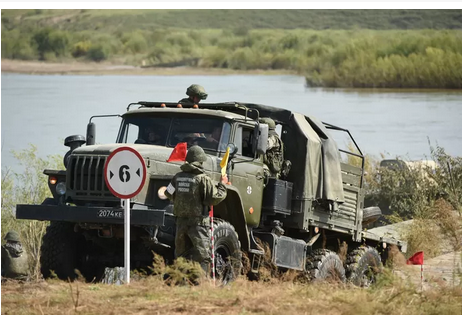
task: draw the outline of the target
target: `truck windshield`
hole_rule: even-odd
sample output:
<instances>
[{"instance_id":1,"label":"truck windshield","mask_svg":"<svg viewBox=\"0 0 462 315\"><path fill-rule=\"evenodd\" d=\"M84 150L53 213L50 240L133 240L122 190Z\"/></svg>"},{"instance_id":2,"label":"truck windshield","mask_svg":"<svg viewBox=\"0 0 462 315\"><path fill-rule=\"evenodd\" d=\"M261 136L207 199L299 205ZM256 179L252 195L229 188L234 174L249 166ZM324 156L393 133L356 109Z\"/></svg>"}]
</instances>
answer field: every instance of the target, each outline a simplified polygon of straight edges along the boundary
<instances>
[{"instance_id":1,"label":"truck windshield","mask_svg":"<svg viewBox=\"0 0 462 315\"><path fill-rule=\"evenodd\" d=\"M124 117L118 138L117 143L131 143L172 147L176 146L179 142L186 142L189 147L195 144L209 150L214 150L225 151L229 141L231 127L230 123L221 119L197 116L193 117L150 117L146 115L140 116L132 116Z\"/></svg>"}]
</instances>

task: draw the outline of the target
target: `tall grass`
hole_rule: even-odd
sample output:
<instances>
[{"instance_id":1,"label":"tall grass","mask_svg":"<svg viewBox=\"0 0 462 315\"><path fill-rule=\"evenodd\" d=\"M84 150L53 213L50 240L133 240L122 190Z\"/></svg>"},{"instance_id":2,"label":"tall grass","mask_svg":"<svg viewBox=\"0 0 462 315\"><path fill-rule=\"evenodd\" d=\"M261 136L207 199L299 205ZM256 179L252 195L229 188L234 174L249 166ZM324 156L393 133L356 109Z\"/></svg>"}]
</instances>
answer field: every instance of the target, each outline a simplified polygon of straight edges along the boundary
<instances>
[{"instance_id":1,"label":"tall grass","mask_svg":"<svg viewBox=\"0 0 462 315\"><path fill-rule=\"evenodd\" d=\"M19 163L25 170L21 173L13 172L8 168L2 169L1 188L1 234L2 240L8 231L13 230L17 231L20 235L22 243L29 256L29 265L31 277L36 279L40 277L40 248L43 236L48 222L37 221L33 220L17 220L15 217L15 209L17 204L41 204L45 198L51 197L43 170L47 168L58 169L63 169L62 161L60 156L49 156L45 159L37 156L37 148L31 144L29 148L19 152L12 152Z\"/></svg>"},{"instance_id":2,"label":"tall grass","mask_svg":"<svg viewBox=\"0 0 462 315\"><path fill-rule=\"evenodd\" d=\"M388 271L378 278L377 284L368 290L341 284L318 283L300 284L289 281L276 281L270 284L263 282L251 282L240 279L226 287L218 287L209 282L205 282L197 286L172 286L157 277L148 277L133 281L128 285L89 284L80 282L68 283L61 281L49 281L26 286L15 283L2 283L2 311L6 313L35 314L63 314L67 313L86 314L100 314L102 309L107 314L148 314L152 313L167 314L292 314L336 314L351 315L374 314L406 314L411 315L432 314L460 314L460 306L462 302L460 287L425 291L421 293L411 284L398 278Z\"/></svg>"}]
</instances>

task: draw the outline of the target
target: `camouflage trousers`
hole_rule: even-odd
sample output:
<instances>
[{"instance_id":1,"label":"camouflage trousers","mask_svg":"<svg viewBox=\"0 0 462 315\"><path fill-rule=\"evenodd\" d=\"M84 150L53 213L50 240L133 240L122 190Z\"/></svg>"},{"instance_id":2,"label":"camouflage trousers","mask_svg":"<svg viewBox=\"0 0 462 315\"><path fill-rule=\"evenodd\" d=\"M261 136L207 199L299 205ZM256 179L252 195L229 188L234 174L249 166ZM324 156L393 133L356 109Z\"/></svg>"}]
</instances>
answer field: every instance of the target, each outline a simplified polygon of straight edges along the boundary
<instances>
[{"instance_id":1,"label":"camouflage trousers","mask_svg":"<svg viewBox=\"0 0 462 315\"><path fill-rule=\"evenodd\" d=\"M175 251L175 257L183 257L198 262L202 266L211 262L210 223L209 217L176 217L176 224Z\"/></svg>"},{"instance_id":2,"label":"camouflage trousers","mask_svg":"<svg viewBox=\"0 0 462 315\"><path fill-rule=\"evenodd\" d=\"M280 176L280 173L273 173L266 164L263 164L263 170L265 179L265 183L267 183L269 178L271 177L273 178L277 178L277 180Z\"/></svg>"}]
</instances>

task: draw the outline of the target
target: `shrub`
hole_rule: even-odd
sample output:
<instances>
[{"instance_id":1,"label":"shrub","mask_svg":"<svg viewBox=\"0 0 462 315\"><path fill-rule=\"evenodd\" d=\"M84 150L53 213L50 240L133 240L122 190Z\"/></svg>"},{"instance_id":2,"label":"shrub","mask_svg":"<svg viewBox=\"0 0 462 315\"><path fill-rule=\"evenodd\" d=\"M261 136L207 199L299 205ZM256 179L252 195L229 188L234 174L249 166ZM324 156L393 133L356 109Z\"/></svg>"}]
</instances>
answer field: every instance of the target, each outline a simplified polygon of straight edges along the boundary
<instances>
[{"instance_id":1,"label":"shrub","mask_svg":"<svg viewBox=\"0 0 462 315\"><path fill-rule=\"evenodd\" d=\"M122 39L122 41L124 44L124 49L126 52L133 53L138 53L145 52L148 46L145 38L141 33L137 32L133 32L129 34L125 34Z\"/></svg>"},{"instance_id":2,"label":"shrub","mask_svg":"<svg viewBox=\"0 0 462 315\"><path fill-rule=\"evenodd\" d=\"M37 47L38 52L41 60L45 60L45 53L53 53L57 56L64 56L67 52L69 40L69 34L65 31L54 30L54 29L50 27L46 27L34 32L33 39Z\"/></svg>"},{"instance_id":3,"label":"shrub","mask_svg":"<svg viewBox=\"0 0 462 315\"><path fill-rule=\"evenodd\" d=\"M200 64L198 64L202 67L211 68L227 68L227 63L226 61L227 53L225 50L218 48L211 48L204 53L204 57L201 60Z\"/></svg>"},{"instance_id":4,"label":"shrub","mask_svg":"<svg viewBox=\"0 0 462 315\"><path fill-rule=\"evenodd\" d=\"M419 250L423 250L431 257L441 253L441 244L448 243L453 250L459 250L462 237L460 213L461 213L462 169L462 157L452 157L445 153L444 149L438 146L435 148L431 146L432 161L436 163L436 169L424 164L408 163L408 167L375 168L371 172L372 176L366 177L366 203L379 205L389 222L399 222L405 220L414 219L413 223L403 236L408 243L409 252L412 253Z\"/></svg>"},{"instance_id":5,"label":"shrub","mask_svg":"<svg viewBox=\"0 0 462 315\"><path fill-rule=\"evenodd\" d=\"M96 44L98 45L91 46L91 47L88 51L87 55L88 59L98 62L105 60L108 58L110 49L107 45L101 44Z\"/></svg>"},{"instance_id":6,"label":"shrub","mask_svg":"<svg viewBox=\"0 0 462 315\"><path fill-rule=\"evenodd\" d=\"M43 170L47 168L63 169L62 160L61 156L49 156L45 159L38 157L36 147L31 144L29 148L19 152L13 152L14 155L24 169L24 173L18 173L12 172L8 169L2 169L1 190L1 231L2 241L8 230L15 230L20 234L23 245L29 255L29 262L31 276L37 280L40 276L40 252L41 240L45 232L48 222L25 220L16 220L15 215L15 210L16 204L40 204L46 198L51 196Z\"/></svg>"},{"instance_id":7,"label":"shrub","mask_svg":"<svg viewBox=\"0 0 462 315\"><path fill-rule=\"evenodd\" d=\"M91 47L91 42L89 41L78 41L74 46L72 52L73 57L79 57L84 56L87 54Z\"/></svg>"},{"instance_id":8,"label":"shrub","mask_svg":"<svg viewBox=\"0 0 462 315\"><path fill-rule=\"evenodd\" d=\"M31 39L29 35L20 33L17 29L10 31L2 31L1 54L2 58L17 59L28 60L36 58L36 53L34 49L30 44Z\"/></svg>"}]
</instances>

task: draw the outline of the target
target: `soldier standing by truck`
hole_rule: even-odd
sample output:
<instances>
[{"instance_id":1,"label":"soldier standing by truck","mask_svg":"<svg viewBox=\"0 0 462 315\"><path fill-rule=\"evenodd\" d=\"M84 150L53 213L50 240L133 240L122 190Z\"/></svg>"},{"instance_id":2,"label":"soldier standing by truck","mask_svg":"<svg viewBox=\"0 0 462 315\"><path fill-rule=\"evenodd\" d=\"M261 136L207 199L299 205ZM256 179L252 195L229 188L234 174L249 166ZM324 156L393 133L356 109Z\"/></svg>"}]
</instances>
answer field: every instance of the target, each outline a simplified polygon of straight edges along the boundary
<instances>
[{"instance_id":1,"label":"soldier standing by truck","mask_svg":"<svg viewBox=\"0 0 462 315\"><path fill-rule=\"evenodd\" d=\"M226 175L221 177L221 181L215 185L209 176L205 174L202 163L207 160L207 156L201 147L194 145L188 151L186 157L186 161L181 167L182 172L177 173L173 178L166 190L165 194L174 204L174 214L176 218L175 257L185 257L199 263L204 271L208 274L211 259L210 246L210 223L208 215L209 206L216 205L226 198L227 192L225 185L228 179Z\"/></svg>"},{"instance_id":2,"label":"soldier standing by truck","mask_svg":"<svg viewBox=\"0 0 462 315\"><path fill-rule=\"evenodd\" d=\"M196 84L192 84L192 85L188 87L186 91L186 95L188 95L188 98L184 98L179 101L179 103L188 104L198 104L202 100L206 100L208 95L205 90L201 85Z\"/></svg>"},{"instance_id":3,"label":"soldier standing by truck","mask_svg":"<svg viewBox=\"0 0 462 315\"><path fill-rule=\"evenodd\" d=\"M270 118L265 117L260 119L260 123L267 124L269 128L268 137L268 144L266 152L264 156L264 170L266 178L270 177L279 178L281 174L281 171L284 159L283 158L283 145L282 141L279 136L275 131L276 125L274 120Z\"/></svg>"},{"instance_id":4,"label":"soldier standing by truck","mask_svg":"<svg viewBox=\"0 0 462 315\"><path fill-rule=\"evenodd\" d=\"M18 280L27 280L29 273L28 256L21 243L19 235L16 231L10 231L5 235L6 244L2 245L1 250L1 276Z\"/></svg>"}]
</instances>

